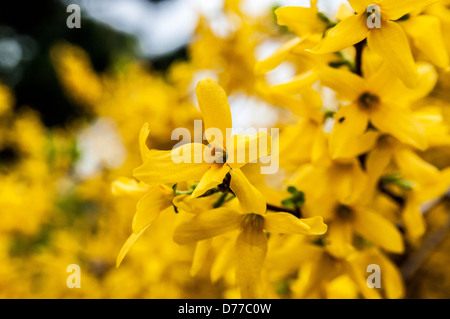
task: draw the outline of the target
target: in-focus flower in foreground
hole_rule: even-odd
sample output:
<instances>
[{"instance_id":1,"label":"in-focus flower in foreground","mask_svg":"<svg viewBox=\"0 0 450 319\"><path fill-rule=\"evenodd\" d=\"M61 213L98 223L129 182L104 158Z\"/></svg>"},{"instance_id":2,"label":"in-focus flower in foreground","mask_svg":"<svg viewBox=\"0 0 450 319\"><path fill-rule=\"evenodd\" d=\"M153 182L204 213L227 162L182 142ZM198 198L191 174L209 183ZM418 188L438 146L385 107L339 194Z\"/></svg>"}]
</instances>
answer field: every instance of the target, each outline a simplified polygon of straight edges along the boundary
<instances>
[{"instance_id":1,"label":"in-focus flower in foreground","mask_svg":"<svg viewBox=\"0 0 450 319\"><path fill-rule=\"evenodd\" d=\"M223 182L228 173L231 177L230 187L245 209L250 212L255 205L265 208L265 201L262 195L248 180L241 172L240 168L247 164L256 162L259 158L270 155L270 137L264 132L249 136L243 135L231 136L232 122L230 109L225 91L212 79L206 78L198 83L196 92L205 127L204 135L210 143L208 146L196 142L186 144L169 151L152 150L146 154L144 164L134 170L134 176L148 185L173 184L184 182L199 182L192 193L192 197L198 197L204 195L208 190L217 186ZM258 145L258 152L251 152L250 147ZM244 158L238 154L246 154ZM175 162L174 159L181 160L181 162Z\"/></svg>"},{"instance_id":2,"label":"in-focus flower in foreground","mask_svg":"<svg viewBox=\"0 0 450 319\"><path fill-rule=\"evenodd\" d=\"M326 232L327 228L320 216L304 219L300 219L287 212L268 213L265 198L249 181L240 168L246 164L255 162L259 158L270 153L267 143L261 143L261 138L268 138L265 132L250 136L238 135L231 137L231 114L225 91L213 80L208 78L199 82L196 91L200 108L205 122L205 135L210 142L209 149L201 143L186 144L171 151L147 150L145 143L148 132L144 126L140 141L144 164L134 171L134 176L140 180L147 192L138 204L138 211L133 222L133 233L123 247L118 257L118 265L131 246L165 206L169 205L170 195L167 191L163 197L164 190L172 186L175 194L181 196L173 199L174 206L190 194L190 199L209 196L212 189L217 188L224 194L211 210L198 209L187 209L195 215L181 223L174 233L175 242L182 244L204 240L234 230L240 230L236 246L238 256L236 269L238 285L243 298L260 297L259 284L260 271L267 251L267 232L282 233L320 235ZM237 208L222 207L228 194L236 197L239 202ZM176 185L188 182L194 185L191 191L178 192ZM254 139L258 140L257 146L267 146L255 154L249 150ZM181 154L186 161L179 163L174 162L174 154ZM243 150L246 154L245 161L235 162ZM208 129L213 129L216 134L210 136ZM201 161L197 161L200 149ZM145 213L144 210L157 213ZM232 137L233 143L228 144Z\"/></svg>"}]
</instances>

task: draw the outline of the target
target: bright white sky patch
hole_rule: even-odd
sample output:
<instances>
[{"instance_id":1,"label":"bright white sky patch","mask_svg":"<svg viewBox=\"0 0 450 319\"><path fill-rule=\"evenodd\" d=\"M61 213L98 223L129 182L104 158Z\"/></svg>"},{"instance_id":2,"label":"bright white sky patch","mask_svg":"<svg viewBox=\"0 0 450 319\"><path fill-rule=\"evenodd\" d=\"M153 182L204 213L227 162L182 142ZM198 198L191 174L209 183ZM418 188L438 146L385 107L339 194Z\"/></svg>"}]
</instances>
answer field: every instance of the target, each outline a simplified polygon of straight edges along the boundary
<instances>
[{"instance_id":1,"label":"bright white sky patch","mask_svg":"<svg viewBox=\"0 0 450 319\"><path fill-rule=\"evenodd\" d=\"M223 0L174 0L158 3L153 3L143 0L62 0L65 4L75 3L80 5L83 14L87 14L93 18L106 24L115 29L134 35L138 38L142 55L151 57L163 55L176 49L188 43L193 35L200 16L205 15L220 37L222 33L226 34L228 26L224 22L224 16L222 12ZM257 16L265 13L275 5L309 6L309 0L243 0L241 8L244 12L252 16ZM346 3L346 0L319 0L319 6L320 10L330 15L334 14L341 3Z\"/></svg>"}]
</instances>

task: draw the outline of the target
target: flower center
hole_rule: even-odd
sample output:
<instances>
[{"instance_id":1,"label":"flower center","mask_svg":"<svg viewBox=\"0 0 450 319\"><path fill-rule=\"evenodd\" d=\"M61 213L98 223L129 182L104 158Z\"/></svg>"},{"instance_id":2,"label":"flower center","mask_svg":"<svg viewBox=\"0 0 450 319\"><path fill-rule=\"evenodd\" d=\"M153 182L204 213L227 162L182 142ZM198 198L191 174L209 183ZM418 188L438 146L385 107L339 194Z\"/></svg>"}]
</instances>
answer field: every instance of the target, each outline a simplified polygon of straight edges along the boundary
<instances>
[{"instance_id":1,"label":"flower center","mask_svg":"<svg viewBox=\"0 0 450 319\"><path fill-rule=\"evenodd\" d=\"M260 215L252 213L250 213L245 216L242 222L242 228L245 229L249 227L254 230L258 230L259 231L263 230L264 220L264 218Z\"/></svg>"},{"instance_id":2,"label":"flower center","mask_svg":"<svg viewBox=\"0 0 450 319\"><path fill-rule=\"evenodd\" d=\"M226 163L228 156L226 152L221 148L217 147L213 147L210 152L211 157L207 156L207 162L210 163L216 163L221 164Z\"/></svg>"},{"instance_id":3,"label":"flower center","mask_svg":"<svg viewBox=\"0 0 450 319\"><path fill-rule=\"evenodd\" d=\"M228 157L227 152L221 149L219 149L216 147L215 146L211 153L212 156L216 159L216 163L226 163Z\"/></svg>"},{"instance_id":4,"label":"flower center","mask_svg":"<svg viewBox=\"0 0 450 319\"><path fill-rule=\"evenodd\" d=\"M378 96L368 92L364 92L358 99L358 104L361 108L366 109L366 110L371 109L379 105L380 103L380 99Z\"/></svg>"},{"instance_id":5,"label":"flower center","mask_svg":"<svg viewBox=\"0 0 450 319\"><path fill-rule=\"evenodd\" d=\"M353 210L349 207L345 205L338 205L336 208L336 213L339 219L344 220L348 220L352 218L353 218Z\"/></svg>"}]
</instances>

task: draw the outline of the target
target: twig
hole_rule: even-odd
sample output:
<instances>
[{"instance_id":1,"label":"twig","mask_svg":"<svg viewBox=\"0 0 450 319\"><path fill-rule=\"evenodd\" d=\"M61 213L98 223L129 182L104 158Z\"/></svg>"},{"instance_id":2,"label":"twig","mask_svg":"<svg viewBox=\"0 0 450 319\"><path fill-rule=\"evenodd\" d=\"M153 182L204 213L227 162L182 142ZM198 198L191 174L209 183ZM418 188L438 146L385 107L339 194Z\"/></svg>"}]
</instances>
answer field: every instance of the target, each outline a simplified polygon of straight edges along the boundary
<instances>
[{"instance_id":1,"label":"twig","mask_svg":"<svg viewBox=\"0 0 450 319\"><path fill-rule=\"evenodd\" d=\"M440 227L436 230L427 236L423 241L420 247L415 251L411 253L408 257L402 264L400 268L401 273L405 281L410 281L420 268L426 261L430 253L435 250L444 239L450 229L450 216L448 216L445 224ZM444 201L449 201L450 199L449 193L434 203L433 208ZM432 207L429 207L427 211L431 210Z\"/></svg>"},{"instance_id":2,"label":"twig","mask_svg":"<svg viewBox=\"0 0 450 319\"><path fill-rule=\"evenodd\" d=\"M355 61L355 69L354 71L356 75L362 76L362 60L363 50L366 43L366 40L364 40L356 44L355 45L356 52Z\"/></svg>"}]
</instances>

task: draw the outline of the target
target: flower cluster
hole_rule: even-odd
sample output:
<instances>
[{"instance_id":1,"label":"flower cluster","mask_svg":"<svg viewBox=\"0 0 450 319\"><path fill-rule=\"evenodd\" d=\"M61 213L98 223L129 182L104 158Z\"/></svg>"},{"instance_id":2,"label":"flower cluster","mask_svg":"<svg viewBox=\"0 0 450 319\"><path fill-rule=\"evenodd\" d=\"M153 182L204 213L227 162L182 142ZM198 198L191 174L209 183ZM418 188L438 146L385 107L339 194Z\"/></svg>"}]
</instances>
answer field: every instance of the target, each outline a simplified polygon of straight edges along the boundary
<instances>
[{"instance_id":1,"label":"flower cluster","mask_svg":"<svg viewBox=\"0 0 450 319\"><path fill-rule=\"evenodd\" d=\"M118 265L145 229L151 228L163 210L170 209L179 219L173 231L173 241L183 245L196 245L190 274L195 275L209 261L211 280L218 281L231 268L235 270L235 282L243 298L279 296L276 286L280 284L294 297L327 297L345 294L353 296L399 298L406 296L397 258L420 246L427 229L424 216L424 204L444 196L450 184L450 168L439 168L423 156L428 150L449 147L449 128L444 116L444 109L426 100L449 67L448 51L442 36L440 16L435 16L437 1L350 1L351 7L341 8L335 20L318 11L317 1L311 1L311 7L281 7L275 11L278 23L296 34L268 57L255 63L252 74L255 94L275 107L285 107L291 111L291 122L281 123L279 160L282 168L276 185L260 174L258 157L250 158L238 165L227 160L228 154L236 151L211 138L208 145L185 144L170 151L148 150L146 142L152 126L144 125L140 135L142 163L132 174L139 182L123 180L114 185L118 188L146 192L138 203L133 222L133 232L118 255ZM206 132L211 128L217 128L226 136L226 129L233 127L226 93L214 80L207 78L198 82L196 93ZM203 154L206 146L226 161L210 164L205 160L174 163L172 153ZM291 80L273 85L268 80L271 70L289 60L299 73ZM382 290L373 289L366 284L367 267L373 264L379 265L382 273ZM234 135L235 140L243 140L244 136ZM369 22L379 18L375 27ZM370 12L375 5L377 15ZM262 138L252 135L249 140Z\"/></svg>"},{"instance_id":2,"label":"flower cluster","mask_svg":"<svg viewBox=\"0 0 450 319\"><path fill-rule=\"evenodd\" d=\"M95 70L86 51L69 43L57 43L48 54L65 94L86 117L71 122L64 128L45 128L36 111L14 103L14 89L0 85L0 297L7 298L408 298L449 297L450 277L448 273L450 157L450 81L449 64L450 42L450 0L350 0L333 13L321 11L326 1L311 0L308 7L291 6L277 7L258 16L247 13L242 0L226 0L218 17L226 25L218 32L217 22L202 16L184 58L173 61L163 72L128 56L120 56L102 73ZM68 264L81 266L81 289L70 289L66 284ZM179 132L189 132L193 140L176 141ZM377 269L377 283L370 282L371 269ZM269 163L279 170L266 172Z\"/></svg>"}]
</instances>

